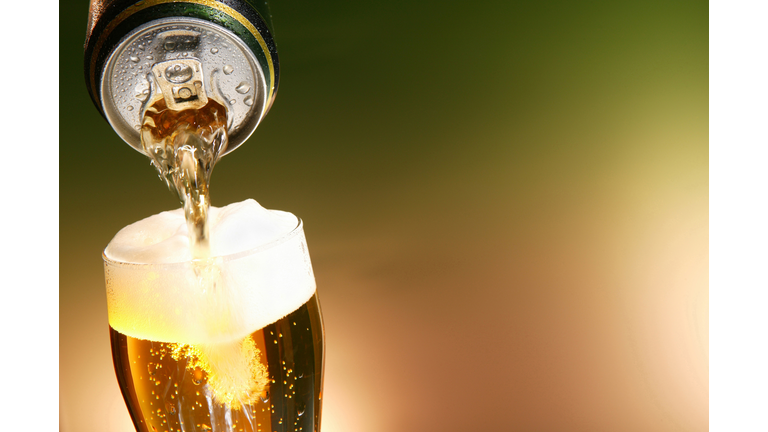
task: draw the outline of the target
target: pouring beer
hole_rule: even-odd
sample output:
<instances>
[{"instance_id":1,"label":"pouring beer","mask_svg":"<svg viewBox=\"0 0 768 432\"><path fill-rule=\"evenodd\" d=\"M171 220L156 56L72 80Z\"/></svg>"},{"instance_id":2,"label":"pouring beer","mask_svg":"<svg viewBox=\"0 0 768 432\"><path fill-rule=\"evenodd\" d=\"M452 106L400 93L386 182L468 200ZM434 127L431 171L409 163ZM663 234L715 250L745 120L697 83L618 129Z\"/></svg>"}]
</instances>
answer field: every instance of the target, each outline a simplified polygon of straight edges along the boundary
<instances>
[{"instance_id":1,"label":"pouring beer","mask_svg":"<svg viewBox=\"0 0 768 432\"><path fill-rule=\"evenodd\" d=\"M124 141L150 158L161 178L180 199L182 209L157 214L121 229L103 252L113 358L118 381L137 432L180 431L316 431L320 429L324 349L322 320L316 293L316 287L301 220L290 213L265 209L253 199L219 208L210 206L210 175L218 159L246 141L274 102L279 76L279 65L266 3L247 0L92 0L85 50L86 85L98 109Z\"/></svg>"}]
</instances>

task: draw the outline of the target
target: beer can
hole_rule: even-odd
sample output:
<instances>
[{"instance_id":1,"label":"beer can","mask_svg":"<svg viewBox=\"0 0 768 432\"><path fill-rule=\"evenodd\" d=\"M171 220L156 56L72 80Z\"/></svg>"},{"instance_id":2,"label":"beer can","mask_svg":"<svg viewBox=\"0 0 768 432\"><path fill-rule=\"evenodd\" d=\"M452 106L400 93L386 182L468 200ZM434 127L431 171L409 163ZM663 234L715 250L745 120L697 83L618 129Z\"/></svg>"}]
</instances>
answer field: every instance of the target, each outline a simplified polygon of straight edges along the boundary
<instances>
[{"instance_id":1,"label":"beer can","mask_svg":"<svg viewBox=\"0 0 768 432\"><path fill-rule=\"evenodd\" d=\"M229 144L222 154L226 154L244 142L254 131L273 103L279 83L279 65L267 3L260 0L92 0L85 45L85 77L88 90L94 103L119 136L136 150L143 152L140 135L143 112L150 101L161 93L169 108L178 110L202 106L210 98L216 99L227 107Z\"/></svg>"}]
</instances>

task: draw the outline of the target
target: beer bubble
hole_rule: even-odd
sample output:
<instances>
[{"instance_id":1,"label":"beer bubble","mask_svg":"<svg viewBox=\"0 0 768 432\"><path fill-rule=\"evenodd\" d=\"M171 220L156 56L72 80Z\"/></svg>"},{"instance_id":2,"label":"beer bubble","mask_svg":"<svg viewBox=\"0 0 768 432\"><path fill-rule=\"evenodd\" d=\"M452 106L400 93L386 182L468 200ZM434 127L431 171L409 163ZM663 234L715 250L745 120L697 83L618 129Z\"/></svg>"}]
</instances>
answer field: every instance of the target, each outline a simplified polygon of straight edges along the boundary
<instances>
[{"instance_id":1,"label":"beer bubble","mask_svg":"<svg viewBox=\"0 0 768 432\"><path fill-rule=\"evenodd\" d=\"M297 415L300 417L304 414L306 406L302 403L299 403L297 409Z\"/></svg>"},{"instance_id":2,"label":"beer bubble","mask_svg":"<svg viewBox=\"0 0 768 432\"><path fill-rule=\"evenodd\" d=\"M192 381L195 385L199 385L202 383L203 377L203 371L199 368L195 368L192 374Z\"/></svg>"},{"instance_id":3,"label":"beer bubble","mask_svg":"<svg viewBox=\"0 0 768 432\"><path fill-rule=\"evenodd\" d=\"M227 75L229 75L233 73L234 71L234 67L228 64L223 67L223 72Z\"/></svg>"},{"instance_id":4,"label":"beer bubble","mask_svg":"<svg viewBox=\"0 0 768 432\"><path fill-rule=\"evenodd\" d=\"M152 376L154 376L156 372L156 367L154 363L150 362L147 366L149 375Z\"/></svg>"},{"instance_id":5,"label":"beer bubble","mask_svg":"<svg viewBox=\"0 0 768 432\"><path fill-rule=\"evenodd\" d=\"M247 82L242 82L236 87L236 91L241 94L245 94L249 92L251 87L250 86Z\"/></svg>"},{"instance_id":6,"label":"beer bubble","mask_svg":"<svg viewBox=\"0 0 768 432\"><path fill-rule=\"evenodd\" d=\"M267 403L269 400L270 395L269 391L265 391L259 396L260 400L264 403Z\"/></svg>"}]
</instances>

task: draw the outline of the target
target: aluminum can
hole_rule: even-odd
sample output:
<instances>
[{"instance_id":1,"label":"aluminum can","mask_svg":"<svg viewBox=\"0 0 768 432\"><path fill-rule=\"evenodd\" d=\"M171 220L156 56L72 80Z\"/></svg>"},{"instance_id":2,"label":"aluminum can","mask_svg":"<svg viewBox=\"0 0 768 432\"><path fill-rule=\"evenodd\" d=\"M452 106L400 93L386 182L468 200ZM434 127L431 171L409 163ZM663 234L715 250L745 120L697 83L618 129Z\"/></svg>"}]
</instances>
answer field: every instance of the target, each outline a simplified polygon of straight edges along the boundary
<instances>
[{"instance_id":1,"label":"aluminum can","mask_svg":"<svg viewBox=\"0 0 768 432\"><path fill-rule=\"evenodd\" d=\"M170 109L195 108L204 105L208 98L214 98L227 107L229 144L222 154L230 153L250 136L271 107L277 91L279 79L279 65L268 6L263 0L92 0L84 51L85 77L88 90L95 105L121 138L138 151L143 152L140 136L142 117L148 103L161 92Z\"/></svg>"}]
</instances>

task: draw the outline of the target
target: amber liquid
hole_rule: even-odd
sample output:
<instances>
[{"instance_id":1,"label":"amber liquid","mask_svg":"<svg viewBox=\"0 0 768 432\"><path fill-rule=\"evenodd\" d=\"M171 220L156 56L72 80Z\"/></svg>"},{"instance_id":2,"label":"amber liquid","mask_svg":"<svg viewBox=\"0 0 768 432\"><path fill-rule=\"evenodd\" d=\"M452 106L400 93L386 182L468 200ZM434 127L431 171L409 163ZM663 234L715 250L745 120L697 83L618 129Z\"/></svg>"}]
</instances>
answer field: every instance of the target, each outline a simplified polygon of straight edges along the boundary
<instances>
[{"instance_id":1,"label":"amber liquid","mask_svg":"<svg viewBox=\"0 0 768 432\"><path fill-rule=\"evenodd\" d=\"M207 368L194 365L193 359L184 355L177 360L173 358L173 352L178 351L179 345L131 338L110 328L114 363L119 383L137 432L204 432L235 431L250 432L297 431L311 432L320 430L323 369L323 324L317 299L314 295L308 302L284 318L248 336L256 349L248 352L260 357L257 361L266 366L266 386L259 393L242 397L230 404L220 403L212 393Z\"/></svg>"},{"instance_id":2,"label":"amber liquid","mask_svg":"<svg viewBox=\"0 0 768 432\"><path fill-rule=\"evenodd\" d=\"M184 208L190 235L193 257L198 258L207 258L209 250L209 242L207 222L207 213L210 206L209 186L211 173L215 164L226 148L227 144L227 114L224 106L210 97L206 105L198 109L172 110L168 108L164 99L160 97L147 108L143 116L141 134L142 146L168 187L177 194Z\"/></svg>"}]
</instances>

